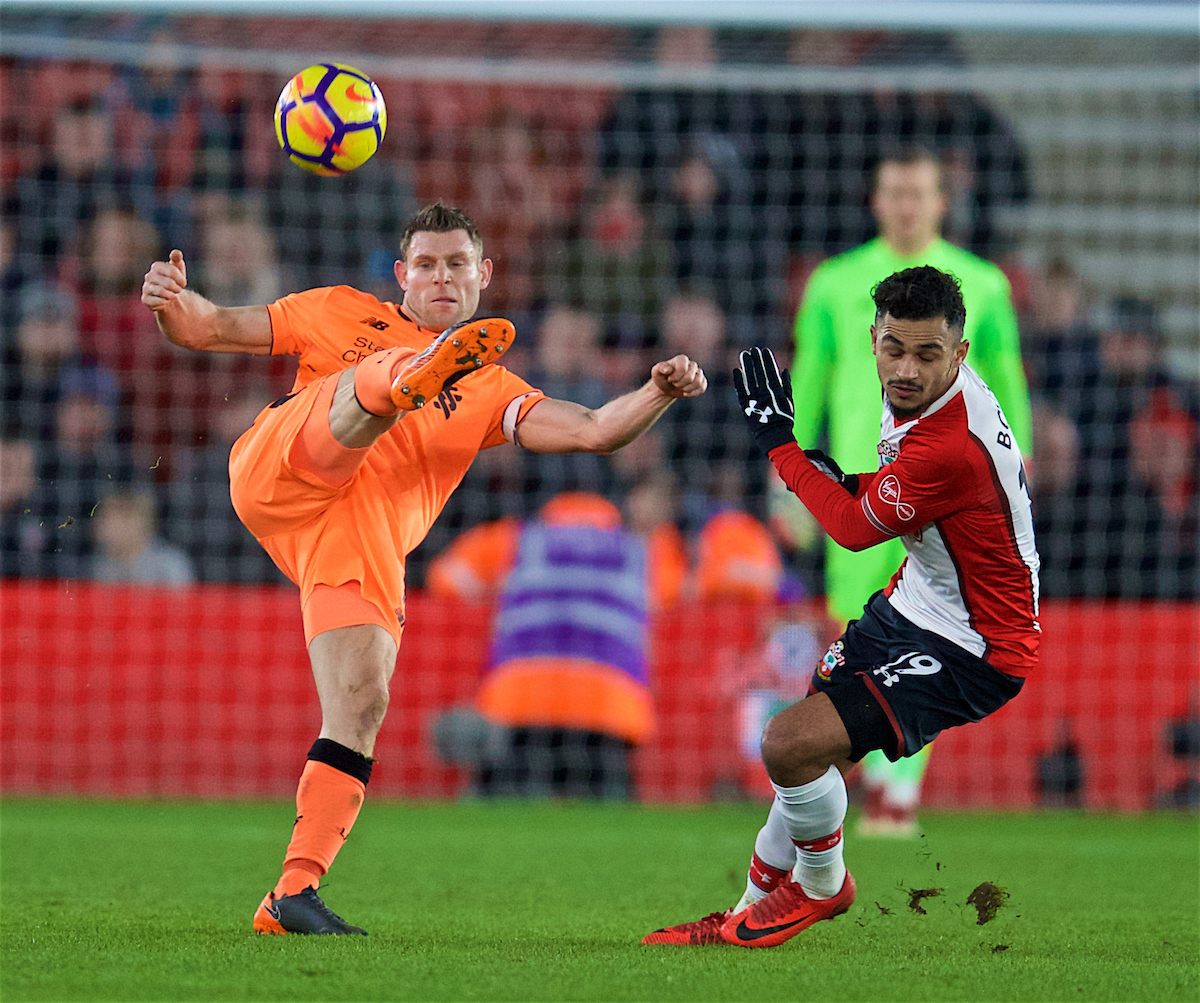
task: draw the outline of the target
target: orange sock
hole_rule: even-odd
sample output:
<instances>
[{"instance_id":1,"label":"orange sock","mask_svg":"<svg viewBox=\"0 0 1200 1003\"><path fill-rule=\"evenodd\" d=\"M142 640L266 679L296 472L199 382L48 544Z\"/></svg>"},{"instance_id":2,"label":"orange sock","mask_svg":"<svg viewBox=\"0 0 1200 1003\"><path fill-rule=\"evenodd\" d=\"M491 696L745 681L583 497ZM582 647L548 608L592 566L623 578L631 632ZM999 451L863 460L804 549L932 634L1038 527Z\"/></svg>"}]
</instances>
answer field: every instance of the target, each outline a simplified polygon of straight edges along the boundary
<instances>
[{"instance_id":1,"label":"orange sock","mask_svg":"<svg viewBox=\"0 0 1200 1003\"><path fill-rule=\"evenodd\" d=\"M392 384L403 368L418 354L416 350L404 346L376 352L359 363L355 370L354 381L356 397L361 407L369 413L382 417L394 416L399 410L390 397Z\"/></svg>"},{"instance_id":2,"label":"orange sock","mask_svg":"<svg viewBox=\"0 0 1200 1003\"><path fill-rule=\"evenodd\" d=\"M324 762L310 759L306 764L299 783L296 797L297 815L292 837L286 852L282 875L275 889L276 896L297 894L306 887L314 887L329 869L356 821L365 795L365 782ZM338 746L348 756L357 756L369 767L369 761L348 749Z\"/></svg>"}]
</instances>

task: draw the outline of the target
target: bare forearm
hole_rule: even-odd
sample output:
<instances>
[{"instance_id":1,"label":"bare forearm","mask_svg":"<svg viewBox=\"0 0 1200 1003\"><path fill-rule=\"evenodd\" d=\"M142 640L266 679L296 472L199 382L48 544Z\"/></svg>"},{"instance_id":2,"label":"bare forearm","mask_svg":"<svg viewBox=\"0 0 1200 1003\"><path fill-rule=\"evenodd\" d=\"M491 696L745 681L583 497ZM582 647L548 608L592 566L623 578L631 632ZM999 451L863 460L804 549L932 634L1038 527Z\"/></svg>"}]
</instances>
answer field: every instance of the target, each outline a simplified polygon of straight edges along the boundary
<instances>
[{"instance_id":1,"label":"bare forearm","mask_svg":"<svg viewBox=\"0 0 1200 1003\"><path fill-rule=\"evenodd\" d=\"M198 294L185 289L165 306L155 311L156 320L165 337L174 344L194 350L225 353L269 354L271 350L271 326L268 312L264 306L240 307L220 307Z\"/></svg>"},{"instance_id":2,"label":"bare forearm","mask_svg":"<svg viewBox=\"0 0 1200 1003\"><path fill-rule=\"evenodd\" d=\"M154 312L160 330L170 343L186 348L200 350L209 350L209 346L217 342L220 323L219 314L220 308L202 296L189 290L183 290L170 303Z\"/></svg>"},{"instance_id":3,"label":"bare forearm","mask_svg":"<svg viewBox=\"0 0 1200 1003\"><path fill-rule=\"evenodd\" d=\"M593 412L597 436L595 452L610 453L628 444L650 428L673 402L673 398L666 396L651 381L634 391L612 400Z\"/></svg>"},{"instance_id":4,"label":"bare forearm","mask_svg":"<svg viewBox=\"0 0 1200 1003\"><path fill-rule=\"evenodd\" d=\"M682 354L652 367L650 380L640 388L593 410L572 402L553 399L542 399L528 411L518 428L520 445L534 452L554 454L579 452L610 453L627 444L649 429L674 400L693 398L705 392L707 381L699 365Z\"/></svg>"},{"instance_id":5,"label":"bare forearm","mask_svg":"<svg viewBox=\"0 0 1200 1003\"><path fill-rule=\"evenodd\" d=\"M670 404L672 399L661 392L650 382L638 389L611 401L597 409L591 410L573 402L551 399L540 401L529 413L519 427L520 444L530 451L547 454L586 452L604 454L610 453L626 445L651 426Z\"/></svg>"}]
</instances>

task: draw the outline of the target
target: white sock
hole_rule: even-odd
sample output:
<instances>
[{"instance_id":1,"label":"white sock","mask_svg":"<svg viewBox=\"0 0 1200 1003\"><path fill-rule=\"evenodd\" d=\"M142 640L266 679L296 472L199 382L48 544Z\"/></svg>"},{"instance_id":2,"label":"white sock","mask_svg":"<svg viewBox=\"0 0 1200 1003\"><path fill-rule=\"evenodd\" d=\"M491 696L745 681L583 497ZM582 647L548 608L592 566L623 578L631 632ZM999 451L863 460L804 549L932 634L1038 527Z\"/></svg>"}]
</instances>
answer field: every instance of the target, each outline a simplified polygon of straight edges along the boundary
<instances>
[{"instance_id":1,"label":"white sock","mask_svg":"<svg viewBox=\"0 0 1200 1003\"><path fill-rule=\"evenodd\" d=\"M781 871L791 871L795 865L798 851L792 841L776 799L772 804L767 820L756 837L754 853L762 863ZM733 911L737 913L765 897L769 892L753 880L753 864L747 879L746 890Z\"/></svg>"},{"instance_id":2,"label":"white sock","mask_svg":"<svg viewBox=\"0 0 1200 1003\"><path fill-rule=\"evenodd\" d=\"M806 894L814 898L830 898L840 892L846 876L841 828L845 818L848 802L845 784L839 770L832 765L825 774L810 783L794 787L784 787L774 784L779 812L791 840L798 847L798 860L794 871L796 879Z\"/></svg>"}]
</instances>

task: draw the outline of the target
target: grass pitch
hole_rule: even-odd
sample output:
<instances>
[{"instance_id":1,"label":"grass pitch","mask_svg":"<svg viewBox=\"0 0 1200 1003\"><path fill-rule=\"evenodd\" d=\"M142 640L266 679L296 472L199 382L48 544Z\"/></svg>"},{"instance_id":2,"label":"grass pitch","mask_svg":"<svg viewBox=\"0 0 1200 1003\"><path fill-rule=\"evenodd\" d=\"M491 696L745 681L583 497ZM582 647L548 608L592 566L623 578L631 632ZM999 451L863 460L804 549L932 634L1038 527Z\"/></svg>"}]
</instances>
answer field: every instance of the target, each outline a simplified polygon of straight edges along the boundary
<instances>
[{"instance_id":1,"label":"grass pitch","mask_svg":"<svg viewBox=\"0 0 1200 1003\"><path fill-rule=\"evenodd\" d=\"M1195 816L1101 816L1064 812L1019 815L923 813L924 838L891 842L849 837L847 856L860 896L848 915L816 926L774 950L641 948L639 937L658 926L697 918L736 901L764 806L734 805L680 809L566 804L369 804L322 894L334 910L371 931L368 938L254 937L250 916L275 877L294 811L287 803L141 803L7 799L0 806L0 992L6 1000L855 1000L1196 1000L1200 991L1200 840ZM967 898L985 880L1005 889L1009 899L984 926Z\"/></svg>"}]
</instances>

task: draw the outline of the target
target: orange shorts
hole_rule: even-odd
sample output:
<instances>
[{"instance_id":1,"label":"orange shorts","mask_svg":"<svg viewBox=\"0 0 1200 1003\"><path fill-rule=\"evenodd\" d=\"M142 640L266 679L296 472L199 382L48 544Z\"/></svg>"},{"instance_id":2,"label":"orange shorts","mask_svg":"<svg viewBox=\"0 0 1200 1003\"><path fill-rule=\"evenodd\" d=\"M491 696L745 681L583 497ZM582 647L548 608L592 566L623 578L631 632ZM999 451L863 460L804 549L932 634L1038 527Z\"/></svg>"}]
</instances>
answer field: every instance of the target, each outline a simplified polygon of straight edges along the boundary
<instances>
[{"instance_id":1,"label":"orange shorts","mask_svg":"<svg viewBox=\"0 0 1200 1003\"><path fill-rule=\"evenodd\" d=\"M251 428L232 447L230 462L231 498L240 518L280 568L300 588L306 643L321 632L347 626L375 623L389 632L399 646L403 620L405 551L368 458L373 448L351 449L339 444L329 430L328 415L341 373L333 373L264 408Z\"/></svg>"}]
</instances>

